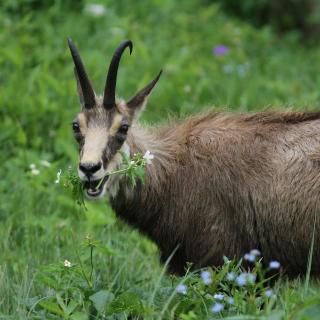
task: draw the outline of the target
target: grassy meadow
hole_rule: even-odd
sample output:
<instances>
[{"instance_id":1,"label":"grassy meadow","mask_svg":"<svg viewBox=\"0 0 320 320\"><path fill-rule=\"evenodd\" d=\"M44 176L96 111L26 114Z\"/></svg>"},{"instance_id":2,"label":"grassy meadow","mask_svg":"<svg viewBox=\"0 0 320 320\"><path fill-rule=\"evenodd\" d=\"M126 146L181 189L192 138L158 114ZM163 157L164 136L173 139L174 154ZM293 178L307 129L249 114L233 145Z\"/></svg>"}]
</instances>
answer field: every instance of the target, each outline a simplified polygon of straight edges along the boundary
<instances>
[{"instance_id":1,"label":"grassy meadow","mask_svg":"<svg viewBox=\"0 0 320 320\"><path fill-rule=\"evenodd\" d=\"M71 122L79 107L72 62L66 41L69 36L75 41L97 92L102 92L111 55L118 44L125 39L131 39L134 44L132 57L125 51L118 75L118 96L129 98L163 68L163 74L140 121L149 124L160 123L171 117L182 117L207 109L238 111L243 112L273 108L315 110L320 109L320 45L302 45L296 33L289 33L280 37L267 27L258 29L224 13L219 6L208 1L134 0L96 1L104 7L94 7L91 0L69 1L4 0L0 9L0 113L1 117L0 146L1 175L0 186L0 319L184 319L320 319L320 287L316 279L303 278L290 281L283 277L274 283L272 295L267 293L267 285L261 282L242 287L225 280L226 275L242 273L238 264L227 260L221 270L209 270L211 283L207 285L199 275L188 272L185 278L172 277L166 274L164 265L160 265L156 246L136 231L116 219L107 202L86 202L86 210L76 203L69 192L55 183L57 173L77 164L77 147L72 137ZM218 291L235 301L223 302L224 310L212 309L219 301ZM222 45L229 49L225 54L215 54L213 48ZM258 261L255 266L258 273L263 272Z\"/></svg>"}]
</instances>

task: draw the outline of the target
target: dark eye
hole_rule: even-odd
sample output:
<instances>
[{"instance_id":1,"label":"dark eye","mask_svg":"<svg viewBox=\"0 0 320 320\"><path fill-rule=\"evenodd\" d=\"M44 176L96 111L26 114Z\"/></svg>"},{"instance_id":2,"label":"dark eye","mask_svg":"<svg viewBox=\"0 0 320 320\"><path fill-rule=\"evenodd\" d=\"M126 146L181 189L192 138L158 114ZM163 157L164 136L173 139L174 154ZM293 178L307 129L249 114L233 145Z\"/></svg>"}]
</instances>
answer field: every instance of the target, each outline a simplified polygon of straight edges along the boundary
<instances>
[{"instance_id":1,"label":"dark eye","mask_svg":"<svg viewBox=\"0 0 320 320\"><path fill-rule=\"evenodd\" d=\"M122 134L126 134L129 128L129 125L127 124L122 124L119 129L118 132Z\"/></svg>"},{"instance_id":2,"label":"dark eye","mask_svg":"<svg viewBox=\"0 0 320 320\"><path fill-rule=\"evenodd\" d=\"M80 127L78 123L77 122L73 122L72 124L72 128L75 133L81 132L80 131Z\"/></svg>"}]
</instances>

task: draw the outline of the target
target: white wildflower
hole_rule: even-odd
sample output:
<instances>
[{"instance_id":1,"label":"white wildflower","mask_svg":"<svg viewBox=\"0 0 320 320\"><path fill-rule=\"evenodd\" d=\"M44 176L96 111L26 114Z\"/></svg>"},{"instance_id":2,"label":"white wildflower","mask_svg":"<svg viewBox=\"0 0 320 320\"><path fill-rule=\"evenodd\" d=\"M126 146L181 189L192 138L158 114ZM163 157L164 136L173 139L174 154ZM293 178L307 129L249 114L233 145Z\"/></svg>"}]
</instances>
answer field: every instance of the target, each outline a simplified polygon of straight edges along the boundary
<instances>
[{"instance_id":1,"label":"white wildflower","mask_svg":"<svg viewBox=\"0 0 320 320\"><path fill-rule=\"evenodd\" d=\"M130 165L134 165L135 163L135 161L131 160L130 163Z\"/></svg>"},{"instance_id":2,"label":"white wildflower","mask_svg":"<svg viewBox=\"0 0 320 320\"><path fill-rule=\"evenodd\" d=\"M106 11L106 7L104 5L100 4L95 4L91 3L93 4L87 4L85 7L85 12L86 12L94 16L100 16L104 15Z\"/></svg>"},{"instance_id":3,"label":"white wildflower","mask_svg":"<svg viewBox=\"0 0 320 320\"><path fill-rule=\"evenodd\" d=\"M35 168L31 170L31 173L34 175L39 175L40 174L40 170L39 170Z\"/></svg>"},{"instance_id":4,"label":"white wildflower","mask_svg":"<svg viewBox=\"0 0 320 320\"><path fill-rule=\"evenodd\" d=\"M187 286L184 284L179 284L176 288L176 292L179 293L184 294L184 296L187 292Z\"/></svg>"},{"instance_id":5,"label":"white wildflower","mask_svg":"<svg viewBox=\"0 0 320 320\"><path fill-rule=\"evenodd\" d=\"M62 172L61 168L57 173L57 180L56 178L55 182L57 185L60 181L60 177Z\"/></svg>"},{"instance_id":6,"label":"white wildflower","mask_svg":"<svg viewBox=\"0 0 320 320\"><path fill-rule=\"evenodd\" d=\"M29 167L31 170L36 169L36 165L33 163L32 162L29 166Z\"/></svg>"},{"instance_id":7,"label":"white wildflower","mask_svg":"<svg viewBox=\"0 0 320 320\"><path fill-rule=\"evenodd\" d=\"M40 164L45 167L50 167L51 165L51 163L49 161L45 160L40 160Z\"/></svg>"},{"instance_id":8,"label":"white wildflower","mask_svg":"<svg viewBox=\"0 0 320 320\"><path fill-rule=\"evenodd\" d=\"M224 294L218 293L216 294L214 294L213 298L217 300L218 300L222 301L224 298Z\"/></svg>"},{"instance_id":9,"label":"white wildflower","mask_svg":"<svg viewBox=\"0 0 320 320\"><path fill-rule=\"evenodd\" d=\"M218 313L222 311L223 311L224 307L224 305L220 303L216 303L212 306L211 311L214 313Z\"/></svg>"},{"instance_id":10,"label":"white wildflower","mask_svg":"<svg viewBox=\"0 0 320 320\"><path fill-rule=\"evenodd\" d=\"M147 164L151 164L151 160L154 159L154 155L148 150L147 150L143 157L143 159L145 159Z\"/></svg>"},{"instance_id":11,"label":"white wildflower","mask_svg":"<svg viewBox=\"0 0 320 320\"><path fill-rule=\"evenodd\" d=\"M64 267L69 268L71 268L72 265L70 261L66 260L64 262Z\"/></svg>"},{"instance_id":12,"label":"white wildflower","mask_svg":"<svg viewBox=\"0 0 320 320\"><path fill-rule=\"evenodd\" d=\"M212 283L211 275L209 271L202 271L200 275L204 284L206 285L210 285L208 284Z\"/></svg>"},{"instance_id":13,"label":"white wildflower","mask_svg":"<svg viewBox=\"0 0 320 320\"><path fill-rule=\"evenodd\" d=\"M280 263L277 261L271 261L269 264L269 268L272 269L279 269L280 267Z\"/></svg>"}]
</instances>

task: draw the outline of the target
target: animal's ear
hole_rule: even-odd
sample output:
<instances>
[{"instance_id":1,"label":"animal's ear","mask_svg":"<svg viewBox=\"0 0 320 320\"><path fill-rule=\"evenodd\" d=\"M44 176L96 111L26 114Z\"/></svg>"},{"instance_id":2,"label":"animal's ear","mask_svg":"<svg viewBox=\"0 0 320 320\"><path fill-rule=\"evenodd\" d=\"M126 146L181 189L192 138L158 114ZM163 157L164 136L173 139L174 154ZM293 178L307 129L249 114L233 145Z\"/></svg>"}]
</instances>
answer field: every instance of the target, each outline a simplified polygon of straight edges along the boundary
<instances>
[{"instance_id":1,"label":"animal's ear","mask_svg":"<svg viewBox=\"0 0 320 320\"><path fill-rule=\"evenodd\" d=\"M141 90L132 98L127 102L127 106L130 111L134 114L143 110L146 104L147 100L148 97L158 81L162 73L162 69L157 76L146 86Z\"/></svg>"}]
</instances>

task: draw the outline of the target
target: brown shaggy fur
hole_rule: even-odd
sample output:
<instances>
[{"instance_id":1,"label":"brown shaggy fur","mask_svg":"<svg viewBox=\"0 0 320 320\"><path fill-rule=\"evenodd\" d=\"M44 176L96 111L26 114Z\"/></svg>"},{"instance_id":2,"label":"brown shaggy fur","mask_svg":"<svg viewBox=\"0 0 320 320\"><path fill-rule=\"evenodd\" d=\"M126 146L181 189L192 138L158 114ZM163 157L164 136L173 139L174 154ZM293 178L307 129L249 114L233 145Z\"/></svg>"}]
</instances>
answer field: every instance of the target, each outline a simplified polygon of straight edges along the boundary
<instances>
[{"instance_id":1,"label":"brown shaggy fur","mask_svg":"<svg viewBox=\"0 0 320 320\"><path fill-rule=\"evenodd\" d=\"M240 115L212 113L194 117L159 128L142 128L133 126L129 131L127 142L132 153L150 151L155 155L152 164L146 167L146 182L128 193L127 181L121 179L119 192L111 201L114 210L122 219L135 226L158 244L163 261L167 259L176 247L176 252L170 263L170 272L183 273L186 262L193 262L196 267L221 265L223 256L237 259L250 249L256 248L260 250L266 260L277 259L291 276L305 273L315 218L316 220L315 245L312 268L313 273L320 274L320 226L319 222L320 194L320 113L284 112L266 112L262 113Z\"/></svg>"}]
</instances>

